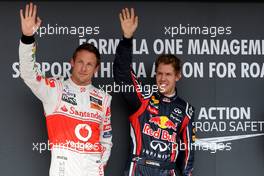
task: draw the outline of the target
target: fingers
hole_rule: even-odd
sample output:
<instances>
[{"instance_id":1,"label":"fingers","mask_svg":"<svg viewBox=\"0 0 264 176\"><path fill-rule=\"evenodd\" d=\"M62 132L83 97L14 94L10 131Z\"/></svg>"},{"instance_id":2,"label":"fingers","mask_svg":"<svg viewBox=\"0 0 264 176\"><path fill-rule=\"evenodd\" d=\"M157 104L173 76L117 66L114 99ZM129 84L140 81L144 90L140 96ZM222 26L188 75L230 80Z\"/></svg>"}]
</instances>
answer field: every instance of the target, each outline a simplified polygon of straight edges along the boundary
<instances>
[{"instance_id":1,"label":"fingers","mask_svg":"<svg viewBox=\"0 0 264 176\"><path fill-rule=\"evenodd\" d=\"M122 21L127 19L131 19L134 20L135 16L135 12L133 7L132 9L131 7L130 12L128 8L124 8L123 10L122 8L122 13L119 14L120 19L120 21L122 17Z\"/></svg>"},{"instance_id":2,"label":"fingers","mask_svg":"<svg viewBox=\"0 0 264 176\"><path fill-rule=\"evenodd\" d=\"M125 14L127 19L130 19L130 13L128 8L125 8Z\"/></svg>"},{"instance_id":3,"label":"fingers","mask_svg":"<svg viewBox=\"0 0 264 176\"><path fill-rule=\"evenodd\" d=\"M33 28L33 35L36 31L37 33L37 31L41 25L42 20L38 17L37 17L35 26Z\"/></svg>"},{"instance_id":4,"label":"fingers","mask_svg":"<svg viewBox=\"0 0 264 176\"><path fill-rule=\"evenodd\" d=\"M135 16L134 8L131 8L131 18L133 19Z\"/></svg>"},{"instance_id":5,"label":"fingers","mask_svg":"<svg viewBox=\"0 0 264 176\"><path fill-rule=\"evenodd\" d=\"M20 9L20 15L21 21L24 20L23 9Z\"/></svg>"},{"instance_id":6,"label":"fingers","mask_svg":"<svg viewBox=\"0 0 264 176\"><path fill-rule=\"evenodd\" d=\"M35 5L34 4L32 17L35 18L36 18L37 10L37 6Z\"/></svg>"},{"instance_id":7,"label":"fingers","mask_svg":"<svg viewBox=\"0 0 264 176\"><path fill-rule=\"evenodd\" d=\"M27 3L25 11L25 17L26 19L29 15L29 5Z\"/></svg>"},{"instance_id":8,"label":"fingers","mask_svg":"<svg viewBox=\"0 0 264 176\"><path fill-rule=\"evenodd\" d=\"M39 28L41 24L42 20L38 17L37 18L37 25L36 23L37 28Z\"/></svg>"},{"instance_id":9,"label":"fingers","mask_svg":"<svg viewBox=\"0 0 264 176\"><path fill-rule=\"evenodd\" d=\"M33 3L30 3L29 8L29 14L28 14L30 18L32 16L33 10Z\"/></svg>"},{"instance_id":10,"label":"fingers","mask_svg":"<svg viewBox=\"0 0 264 176\"><path fill-rule=\"evenodd\" d=\"M134 22L137 27L138 23L138 16L135 17L135 22Z\"/></svg>"},{"instance_id":11,"label":"fingers","mask_svg":"<svg viewBox=\"0 0 264 176\"><path fill-rule=\"evenodd\" d=\"M127 19L125 9L122 9L122 14L123 20L126 20Z\"/></svg>"},{"instance_id":12,"label":"fingers","mask_svg":"<svg viewBox=\"0 0 264 176\"><path fill-rule=\"evenodd\" d=\"M123 16L120 12L119 14L119 18L121 23L124 21Z\"/></svg>"},{"instance_id":13,"label":"fingers","mask_svg":"<svg viewBox=\"0 0 264 176\"><path fill-rule=\"evenodd\" d=\"M25 10L25 15L22 17L26 18L31 17L36 17L37 11L37 6L32 3L28 4L27 3ZM23 14L23 11L22 12Z\"/></svg>"}]
</instances>

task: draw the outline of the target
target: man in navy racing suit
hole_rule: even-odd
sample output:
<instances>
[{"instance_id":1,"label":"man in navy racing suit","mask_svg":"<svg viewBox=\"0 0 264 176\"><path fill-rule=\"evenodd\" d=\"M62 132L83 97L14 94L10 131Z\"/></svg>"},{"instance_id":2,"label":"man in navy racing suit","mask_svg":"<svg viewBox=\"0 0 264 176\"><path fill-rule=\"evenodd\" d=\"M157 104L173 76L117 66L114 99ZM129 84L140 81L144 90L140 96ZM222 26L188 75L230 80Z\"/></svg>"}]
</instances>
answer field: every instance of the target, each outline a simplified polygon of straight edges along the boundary
<instances>
[{"instance_id":1,"label":"man in navy racing suit","mask_svg":"<svg viewBox=\"0 0 264 176\"><path fill-rule=\"evenodd\" d=\"M194 157L194 152L191 148L195 138L194 134L195 132L192 124L194 116L194 108L188 103L178 96L176 90L176 83L181 77L181 67L180 61L176 56L167 54L159 56L156 62L156 84L158 91L154 92L150 95L146 95L140 83L131 67L132 61L132 37L138 25L138 18L135 14L132 8L130 12L126 7L119 15L123 34L123 40L121 40L117 48L114 64L114 77L116 82L122 86L133 86L135 91L126 91L122 93L129 106L130 114L129 120L131 124L131 132L132 146L128 166L124 175L133 176L173 176L177 175L190 176L192 175Z\"/></svg>"}]
</instances>

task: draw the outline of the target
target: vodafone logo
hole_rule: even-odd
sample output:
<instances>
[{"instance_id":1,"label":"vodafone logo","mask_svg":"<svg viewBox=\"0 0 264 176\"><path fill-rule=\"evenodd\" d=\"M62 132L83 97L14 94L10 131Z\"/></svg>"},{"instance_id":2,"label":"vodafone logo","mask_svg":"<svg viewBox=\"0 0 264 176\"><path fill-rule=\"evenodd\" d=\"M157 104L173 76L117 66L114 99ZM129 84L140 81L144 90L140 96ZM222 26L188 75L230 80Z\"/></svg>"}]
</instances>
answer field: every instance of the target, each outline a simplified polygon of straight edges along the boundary
<instances>
[{"instance_id":1,"label":"vodafone logo","mask_svg":"<svg viewBox=\"0 0 264 176\"><path fill-rule=\"evenodd\" d=\"M92 134L92 132L91 127L87 124L78 124L75 128L75 134L78 139L84 142L87 142L90 138ZM85 130L87 131L87 135L85 138L82 134L81 136L81 130Z\"/></svg>"}]
</instances>

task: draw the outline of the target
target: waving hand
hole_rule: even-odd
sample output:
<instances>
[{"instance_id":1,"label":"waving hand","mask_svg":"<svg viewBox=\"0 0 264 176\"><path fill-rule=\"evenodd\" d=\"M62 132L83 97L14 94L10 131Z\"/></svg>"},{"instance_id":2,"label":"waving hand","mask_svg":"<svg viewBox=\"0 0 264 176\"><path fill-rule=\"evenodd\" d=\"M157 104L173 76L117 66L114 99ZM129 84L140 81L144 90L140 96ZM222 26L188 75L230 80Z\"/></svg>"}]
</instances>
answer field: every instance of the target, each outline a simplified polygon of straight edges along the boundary
<instances>
[{"instance_id":1,"label":"waving hand","mask_svg":"<svg viewBox=\"0 0 264 176\"><path fill-rule=\"evenodd\" d=\"M122 9L122 11L119 15L121 26L123 33L124 37L127 38L131 38L136 30L138 25L138 16L135 16L135 13L133 8L130 9L130 12L128 8L124 8L126 9Z\"/></svg>"},{"instance_id":2,"label":"waving hand","mask_svg":"<svg viewBox=\"0 0 264 176\"><path fill-rule=\"evenodd\" d=\"M41 24L41 19L38 17L36 17L37 13L37 6L32 3L28 4L27 4L25 8L25 13L23 13L23 9L20 9L21 27L23 35L30 36L34 35L34 34L40 26Z\"/></svg>"}]
</instances>

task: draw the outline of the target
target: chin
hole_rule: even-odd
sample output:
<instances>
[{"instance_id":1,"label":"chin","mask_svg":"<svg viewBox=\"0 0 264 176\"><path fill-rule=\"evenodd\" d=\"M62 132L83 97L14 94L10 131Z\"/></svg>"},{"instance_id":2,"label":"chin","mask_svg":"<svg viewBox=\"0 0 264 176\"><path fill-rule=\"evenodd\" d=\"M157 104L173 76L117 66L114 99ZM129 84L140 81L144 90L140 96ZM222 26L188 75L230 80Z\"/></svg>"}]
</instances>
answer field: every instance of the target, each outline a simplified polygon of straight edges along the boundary
<instances>
[{"instance_id":1,"label":"chin","mask_svg":"<svg viewBox=\"0 0 264 176\"><path fill-rule=\"evenodd\" d=\"M160 92L164 95L168 94L168 91Z\"/></svg>"}]
</instances>

